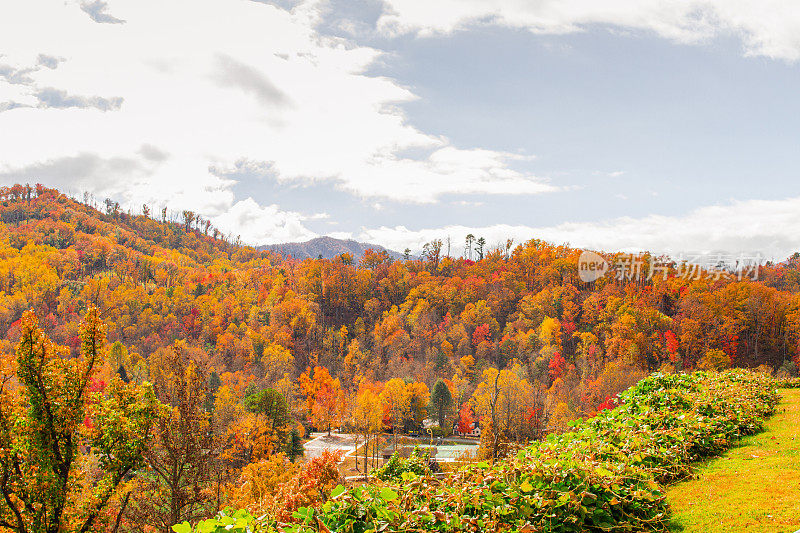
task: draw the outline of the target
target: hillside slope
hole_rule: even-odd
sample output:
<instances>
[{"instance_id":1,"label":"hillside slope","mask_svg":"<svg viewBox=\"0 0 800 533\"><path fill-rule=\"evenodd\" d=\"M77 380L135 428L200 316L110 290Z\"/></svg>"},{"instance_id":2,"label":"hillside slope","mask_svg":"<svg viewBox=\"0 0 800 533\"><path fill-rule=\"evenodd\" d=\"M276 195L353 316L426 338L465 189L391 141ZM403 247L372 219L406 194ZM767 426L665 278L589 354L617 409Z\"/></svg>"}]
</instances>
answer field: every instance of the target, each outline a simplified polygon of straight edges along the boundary
<instances>
[{"instance_id":1,"label":"hillside slope","mask_svg":"<svg viewBox=\"0 0 800 533\"><path fill-rule=\"evenodd\" d=\"M577 270L579 250L534 239L519 245L508 254L492 252L478 262L439 256L409 261L393 261L385 255L371 252L359 261L294 259L225 241L215 229L193 212L129 214L109 199L101 211L49 188L17 186L0 188L0 346L10 353L19 335L18 322L25 309L34 309L54 341L78 353L78 324L89 303L100 306L110 341L122 343L138 365L159 350L181 341L218 374L231 373L238 380L255 379L263 385L294 381L310 367L325 366L352 396L362 381L385 383L397 377L422 383L430 390L439 378L453 383L453 397L469 401L490 368L507 369L524 400L506 428L513 439L524 439L546 427L561 427L572 418L591 415L613 395L660 366L679 368L769 365L793 369L800 333L800 259L763 268L759 281L681 276L676 264L669 267L669 276L642 280L605 278L589 284L581 282ZM451 424L460 410L453 407L446 413Z\"/></svg>"},{"instance_id":2,"label":"hillside slope","mask_svg":"<svg viewBox=\"0 0 800 533\"><path fill-rule=\"evenodd\" d=\"M700 467L696 479L675 485L668 493L668 500L675 513L672 530L688 533L741 531L756 532L793 532L800 529L800 514L797 509L800 498L800 389L785 389L781 391L782 399L774 416L765 424L765 432L743 439L740 445Z\"/></svg>"},{"instance_id":3,"label":"hillside slope","mask_svg":"<svg viewBox=\"0 0 800 533\"><path fill-rule=\"evenodd\" d=\"M70 360L80 356L80 322L90 308L98 307L110 346L102 375L138 381L158 378L163 361L178 354L203 372L196 382L204 398L220 396L202 410L213 430L222 460L207 468L231 487L242 487L253 464L268 459L279 469L287 468L275 451L286 449L311 429L363 423L370 433L416 431L430 415L431 399L438 398L442 428L481 424L484 457L498 457L508 447L569 428L571 419L592 416L614 405L616 395L655 370L768 365L792 373L800 339L800 259L763 268L759 280L682 275L679 265L666 265L667 275L637 279L608 276L587 284L578 277L579 250L533 239L507 252L493 252L476 262L429 253L424 259L393 261L384 254L367 252L359 261L288 258L228 241L196 213L126 212L109 199L102 211L46 187L0 186L0 352L14 353L22 332L20 317L31 308L45 333ZM274 432L252 433L251 426L265 421L252 412L254 395L263 393L283 406ZM197 513L214 514L210 476L196 483ZM140 506L159 497L144 490L134 498ZM661 523L663 508L657 495L652 517ZM209 434L186 425L187 439ZM303 497L328 498L315 488ZM477 497L484 497L485 486L473 485ZM242 496L223 505L251 501ZM611 262L630 256L608 254ZM492 398L504 408L491 409ZM645 481L635 491L651 489ZM355 421L358 412L371 418Z\"/></svg>"}]
</instances>

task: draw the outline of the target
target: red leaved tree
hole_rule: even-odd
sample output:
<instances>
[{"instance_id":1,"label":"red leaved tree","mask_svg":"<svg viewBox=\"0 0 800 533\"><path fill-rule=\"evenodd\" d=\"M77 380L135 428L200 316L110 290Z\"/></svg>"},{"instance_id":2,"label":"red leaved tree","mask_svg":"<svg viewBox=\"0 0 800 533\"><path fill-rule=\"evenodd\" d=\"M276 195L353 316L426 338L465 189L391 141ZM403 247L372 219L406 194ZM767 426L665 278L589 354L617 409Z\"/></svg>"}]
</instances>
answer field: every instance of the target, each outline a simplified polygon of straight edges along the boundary
<instances>
[{"instance_id":1,"label":"red leaved tree","mask_svg":"<svg viewBox=\"0 0 800 533\"><path fill-rule=\"evenodd\" d=\"M464 402L459 412L457 426L459 433L468 433L472 432L476 418L471 405L467 402Z\"/></svg>"}]
</instances>

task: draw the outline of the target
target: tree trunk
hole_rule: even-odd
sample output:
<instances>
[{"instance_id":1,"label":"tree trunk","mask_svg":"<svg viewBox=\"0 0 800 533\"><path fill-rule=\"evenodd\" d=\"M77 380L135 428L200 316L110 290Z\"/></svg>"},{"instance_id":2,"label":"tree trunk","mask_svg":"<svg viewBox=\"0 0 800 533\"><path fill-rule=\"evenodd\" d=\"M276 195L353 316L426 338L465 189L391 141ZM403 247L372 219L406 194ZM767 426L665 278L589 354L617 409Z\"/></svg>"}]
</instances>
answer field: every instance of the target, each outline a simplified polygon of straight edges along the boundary
<instances>
[{"instance_id":1,"label":"tree trunk","mask_svg":"<svg viewBox=\"0 0 800 533\"><path fill-rule=\"evenodd\" d=\"M113 528L112 533L117 533L121 520L127 506L131 492L129 490L125 496L122 503L121 507L116 519L115 524Z\"/></svg>"}]
</instances>

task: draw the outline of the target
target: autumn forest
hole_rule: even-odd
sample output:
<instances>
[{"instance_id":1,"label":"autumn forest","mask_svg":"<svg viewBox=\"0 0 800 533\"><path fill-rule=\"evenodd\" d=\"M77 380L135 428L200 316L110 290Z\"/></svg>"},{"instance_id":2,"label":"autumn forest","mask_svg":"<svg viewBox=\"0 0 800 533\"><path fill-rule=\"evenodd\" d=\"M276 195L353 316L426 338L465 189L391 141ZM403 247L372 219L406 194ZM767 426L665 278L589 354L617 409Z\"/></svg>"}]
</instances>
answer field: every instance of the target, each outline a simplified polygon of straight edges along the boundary
<instances>
[{"instance_id":1,"label":"autumn forest","mask_svg":"<svg viewBox=\"0 0 800 533\"><path fill-rule=\"evenodd\" d=\"M17 185L0 188L0 491L1 531L94 531L165 532L184 521L194 524L228 507L291 522L299 510L322 503L345 477L374 472L382 466L380 451L412 436L429 439L471 434L477 451L463 461L495 461L515 452L520 446L569 429L571 421L615 407L618 395L657 370L667 374L698 369L752 368L783 377L796 376L800 360L800 254L759 268L758 278L710 275L679 276L680 264L671 263L666 275L625 280L611 275L586 283L577 274L581 250L534 239L492 248L468 242L470 254L448 253L440 239L427 244L421 257L395 261L385 252L368 251L361 257L298 260L252 247L224 234L196 213L146 205L132 213L111 200L76 199L41 185ZM345 473L342 453L329 449L311 458L304 447L314 433L347 433L356 437L355 452Z\"/></svg>"}]
</instances>

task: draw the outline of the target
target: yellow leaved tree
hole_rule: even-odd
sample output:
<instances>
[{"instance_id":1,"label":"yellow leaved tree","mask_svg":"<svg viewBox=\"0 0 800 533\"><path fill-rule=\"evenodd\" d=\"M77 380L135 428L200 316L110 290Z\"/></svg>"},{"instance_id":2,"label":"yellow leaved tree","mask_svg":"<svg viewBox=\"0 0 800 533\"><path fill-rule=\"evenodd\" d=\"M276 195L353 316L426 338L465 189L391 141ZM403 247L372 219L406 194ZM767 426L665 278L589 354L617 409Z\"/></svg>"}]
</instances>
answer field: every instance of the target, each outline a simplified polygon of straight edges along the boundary
<instances>
[{"instance_id":1,"label":"yellow leaved tree","mask_svg":"<svg viewBox=\"0 0 800 533\"><path fill-rule=\"evenodd\" d=\"M21 337L14 357L3 357L0 366L0 490L0 527L17 532L43 532L50 533L98 531L104 528L105 509L126 475L143 465L143 454L149 444L152 426L164 412L149 383L127 384L116 376L107 384L97 379L105 351L105 326L100 322L97 309L90 308L80 328L80 357L68 358L69 351L53 343L40 328L33 312L25 312L21 322ZM98 472L93 476L85 476L85 466L96 461Z\"/></svg>"},{"instance_id":2,"label":"yellow leaved tree","mask_svg":"<svg viewBox=\"0 0 800 533\"><path fill-rule=\"evenodd\" d=\"M524 433L526 426L535 413L537 403L534 388L524 376L524 370L518 362L513 367L500 370L489 368L484 371L483 380L478 386L471 400L475 413L481 419L482 437L482 446L491 458L495 459L500 455L501 447L512 437L519 437Z\"/></svg>"}]
</instances>

